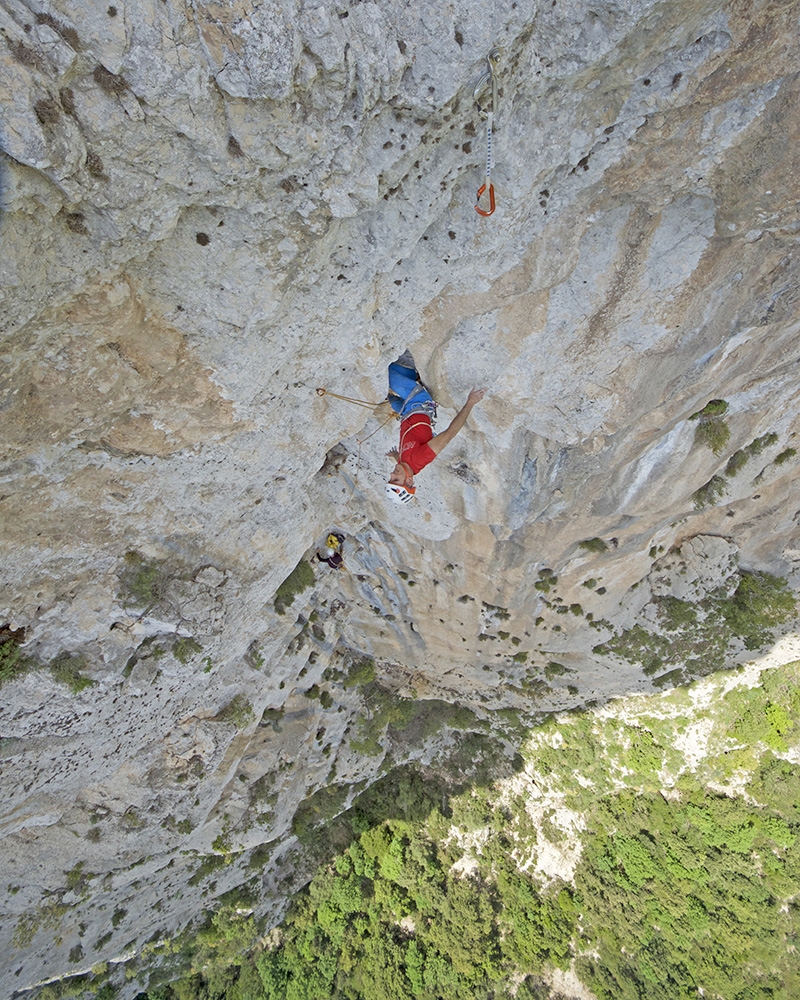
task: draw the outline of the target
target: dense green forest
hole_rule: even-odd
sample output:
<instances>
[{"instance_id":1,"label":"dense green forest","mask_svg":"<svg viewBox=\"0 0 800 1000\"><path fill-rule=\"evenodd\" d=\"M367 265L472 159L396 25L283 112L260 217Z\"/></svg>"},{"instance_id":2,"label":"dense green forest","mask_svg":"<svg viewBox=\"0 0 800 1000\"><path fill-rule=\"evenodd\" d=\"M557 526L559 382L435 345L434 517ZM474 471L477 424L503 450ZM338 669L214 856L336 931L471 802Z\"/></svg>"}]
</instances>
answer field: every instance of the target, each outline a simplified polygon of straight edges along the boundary
<instances>
[{"instance_id":1,"label":"dense green forest","mask_svg":"<svg viewBox=\"0 0 800 1000\"><path fill-rule=\"evenodd\" d=\"M525 745L523 770L498 782L442 798L442 784L408 768L390 778L347 818L352 838L296 898L283 925L263 939L253 915L234 903L213 916L188 947L194 972L182 980L150 989L146 1000L412 1000L549 997L552 969L571 967L600 1000L713 996L734 1000L789 1000L800 995L798 896L800 892L800 661L752 676L739 669L666 694L626 699L605 710L569 714L550 721ZM579 860L561 877L541 873L536 861L551 848L574 850Z\"/></svg>"}]
</instances>

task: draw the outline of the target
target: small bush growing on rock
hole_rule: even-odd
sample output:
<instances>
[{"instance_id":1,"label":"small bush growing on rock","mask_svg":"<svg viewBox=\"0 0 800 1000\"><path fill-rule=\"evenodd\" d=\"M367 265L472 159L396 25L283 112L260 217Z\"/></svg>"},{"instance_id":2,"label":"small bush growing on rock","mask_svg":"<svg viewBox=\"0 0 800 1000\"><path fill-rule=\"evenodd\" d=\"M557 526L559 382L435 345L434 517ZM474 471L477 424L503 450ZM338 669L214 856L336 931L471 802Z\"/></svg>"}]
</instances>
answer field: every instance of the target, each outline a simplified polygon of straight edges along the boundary
<instances>
[{"instance_id":1,"label":"small bush growing on rock","mask_svg":"<svg viewBox=\"0 0 800 1000\"><path fill-rule=\"evenodd\" d=\"M694 440L695 444L707 446L715 454L719 454L726 446L730 437L730 431L725 421L718 417L703 418L696 429Z\"/></svg>"},{"instance_id":2,"label":"small bush growing on rock","mask_svg":"<svg viewBox=\"0 0 800 1000\"><path fill-rule=\"evenodd\" d=\"M749 459L749 456L746 450L738 450L730 457L726 465L725 470L726 474L730 476L735 476L742 469Z\"/></svg>"},{"instance_id":3,"label":"small bush growing on rock","mask_svg":"<svg viewBox=\"0 0 800 1000\"><path fill-rule=\"evenodd\" d=\"M14 59L23 65L36 69L43 73L46 72L46 67L40 54L28 47L22 41L15 41L11 40L6 36L5 40Z\"/></svg>"},{"instance_id":4,"label":"small bush growing on rock","mask_svg":"<svg viewBox=\"0 0 800 1000\"><path fill-rule=\"evenodd\" d=\"M82 674L82 670L86 667L86 660L80 655L62 652L50 664L51 674L57 683L63 684L76 694L93 684L93 681Z\"/></svg>"},{"instance_id":5,"label":"small bush growing on rock","mask_svg":"<svg viewBox=\"0 0 800 1000\"><path fill-rule=\"evenodd\" d=\"M511 616L507 608L490 604L484 601L482 604L483 611L492 615L497 619L501 621L508 621Z\"/></svg>"},{"instance_id":6,"label":"small bush growing on rock","mask_svg":"<svg viewBox=\"0 0 800 1000\"><path fill-rule=\"evenodd\" d=\"M779 466L790 460L792 458L797 454L796 449L792 448L787 448L774 458L774 464Z\"/></svg>"},{"instance_id":7,"label":"small bush growing on rock","mask_svg":"<svg viewBox=\"0 0 800 1000\"><path fill-rule=\"evenodd\" d=\"M743 449L736 451L729 459L725 470L728 475L734 476L741 470L751 457L758 456L765 448L770 447L777 443L778 439L778 434L774 432L770 432L755 439Z\"/></svg>"},{"instance_id":8,"label":"small bush growing on rock","mask_svg":"<svg viewBox=\"0 0 800 1000\"><path fill-rule=\"evenodd\" d=\"M284 709L266 708L263 713L259 724L262 726L270 726L275 732L281 732L280 722L284 715Z\"/></svg>"},{"instance_id":9,"label":"small bush growing on rock","mask_svg":"<svg viewBox=\"0 0 800 1000\"><path fill-rule=\"evenodd\" d=\"M315 578L313 570L309 562L302 558L295 568L277 589L274 600L274 606L277 614L284 614L286 610L292 603L297 595L313 585Z\"/></svg>"},{"instance_id":10,"label":"small bush growing on rock","mask_svg":"<svg viewBox=\"0 0 800 1000\"><path fill-rule=\"evenodd\" d=\"M181 637L175 643L172 650L173 655L182 665L186 665L193 655L200 653L204 647L192 637Z\"/></svg>"},{"instance_id":11,"label":"small bush growing on rock","mask_svg":"<svg viewBox=\"0 0 800 1000\"><path fill-rule=\"evenodd\" d=\"M728 403L721 399L713 399L703 409L692 414L690 419L700 421L695 433L695 444L704 445L710 448L714 454L719 454L724 448L730 437L730 431L722 416L728 409Z\"/></svg>"},{"instance_id":12,"label":"small bush growing on rock","mask_svg":"<svg viewBox=\"0 0 800 1000\"><path fill-rule=\"evenodd\" d=\"M221 854L214 853L203 856L197 869L188 880L188 885L195 886L200 884L203 880L216 871L226 866L226 856Z\"/></svg>"},{"instance_id":13,"label":"small bush growing on rock","mask_svg":"<svg viewBox=\"0 0 800 1000\"><path fill-rule=\"evenodd\" d=\"M215 721L233 723L237 729L243 729L253 721L255 717L252 707L247 699L243 694L239 693L221 710L215 718Z\"/></svg>"},{"instance_id":14,"label":"small bush growing on rock","mask_svg":"<svg viewBox=\"0 0 800 1000\"><path fill-rule=\"evenodd\" d=\"M583 540L578 543L579 547L587 551L595 553L601 553L607 551L608 547L604 540L598 537L594 537L594 538Z\"/></svg>"},{"instance_id":15,"label":"small bush growing on rock","mask_svg":"<svg viewBox=\"0 0 800 1000\"><path fill-rule=\"evenodd\" d=\"M755 439L747 446L746 450L750 456L757 456L766 448L772 446L778 442L778 435L774 431Z\"/></svg>"},{"instance_id":16,"label":"small bush growing on rock","mask_svg":"<svg viewBox=\"0 0 800 1000\"><path fill-rule=\"evenodd\" d=\"M691 415L690 419L695 420L704 417L709 417L720 416L728 411L728 403L723 399L713 399L706 404L701 410L696 412Z\"/></svg>"},{"instance_id":17,"label":"small bush growing on rock","mask_svg":"<svg viewBox=\"0 0 800 1000\"><path fill-rule=\"evenodd\" d=\"M12 637L0 643L0 687L6 682L23 675L34 665L32 660L22 654L18 644Z\"/></svg>"},{"instance_id":18,"label":"small bush growing on rock","mask_svg":"<svg viewBox=\"0 0 800 1000\"><path fill-rule=\"evenodd\" d=\"M95 942L93 946L94 950L98 951L102 949L111 939L113 935L113 931L110 931L103 935Z\"/></svg>"},{"instance_id":19,"label":"small bush growing on rock","mask_svg":"<svg viewBox=\"0 0 800 1000\"><path fill-rule=\"evenodd\" d=\"M127 82L123 76L115 74L110 71L98 63L93 72L93 79L104 92L109 95L119 95L127 89Z\"/></svg>"},{"instance_id":20,"label":"small bush growing on rock","mask_svg":"<svg viewBox=\"0 0 800 1000\"><path fill-rule=\"evenodd\" d=\"M551 568L545 567L539 571L539 578L534 584L535 589L543 593L549 593L550 589L556 586L558 582L558 578Z\"/></svg>"},{"instance_id":21,"label":"small bush growing on rock","mask_svg":"<svg viewBox=\"0 0 800 1000\"><path fill-rule=\"evenodd\" d=\"M139 552L131 551L125 554L126 567L121 575L121 581L126 591L138 607L143 607L147 610L153 607L164 595L170 578L162 562L148 561Z\"/></svg>"},{"instance_id":22,"label":"small bush growing on rock","mask_svg":"<svg viewBox=\"0 0 800 1000\"><path fill-rule=\"evenodd\" d=\"M265 868L275 850L275 844L271 843L263 843L254 848L248 861L247 868L251 870Z\"/></svg>"},{"instance_id":23,"label":"small bush growing on rock","mask_svg":"<svg viewBox=\"0 0 800 1000\"><path fill-rule=\"evenodd\" d=\"M107 179L104 170L103 162L100 156L89 149L86 159L86 169L91 176L98 179Z\"/></svg>"},{"instance_id":24,"label":"small bush growing on rock","mask_svg":"<svg viewBox=\"0 0 800 1000\"><path fill-rule=\"evenodd\" d=\"M145 825L145 821L138 813L134 806L130 806L122 816L122 824L127 830L132 831L140 829Z\"/></svg>"},{"instance_id":25,"label":"small bush growing on rock","mask_svg":"<svg viewBox=\"0 0 800 1000\"><path fill-rule=\"evenodd\" d=\"M715 476L692 494L692 498L695 509L701 509L708 505L715 505L724 493L727 486L727 480L723 477L719 476Z\"/></svg>"},{"instance_id":26,"label":"small bush growing on rock","mask_svg":"<svg viewBox=\"0 0 800 1000\"><path fill-rule=\"evenodd\" d=\"M731 599L718 601L717 606L732 632L743 640L746 650L756 649L770 641L775 627L793 618L797 613L796 600L785 579L762 573L743 573L740 584Z\"/></svg>"},{"instance_id":27,"label":"small bush growing on rock","mask_svg":"<svg viewBox=\"0 0 800 1000\"><path fill-rule=\"evenodd\" d=\"M66 877L66 886L68 890L76 894L82 893L86 886L89 880L95 877L92 873L84 872L83 869L84 862L78 862L73 868L65 873Z\"/></svg>"},{"instance_id":28,"label":"small bush growing on rock","mask_svg":"<svg viewBox=\"0 0 800 1000\"><path fill-rule=\"evenodd\" d=\"M264 665L265 659L261 651L258 639L253 639L250 644L244 658L245 663L254 670L260 670Z\"/></svg>"},{"instance_id":29,"label":"small bush growing on rock","mask_svg":"<svg viewBox=\"0 0 800 1000\"><path fill-rule=\"evenodd\" d=\"M362 657L351 665L344 680L343 685L346 689L365 685L370 683L376 678L375 661L368 657Z\"/></svg>"},{"instance_id":30,"label":"small bush growing on rock","mask_svg":"<svg viewBox=\"0 0 800 1000\"><path fill-rule=\"evenodd\" d=\"M36 22L40 25L46 25L58 34L73 50L78 51L80 48L80 40L77 31L73 28L59 21L49 13L40 12L36 14Z\"/></svg>"},{"instance_id":31,"label":"small bush growing on rock","mask_svg":"<svg viewBox=\"0 0 800 1000\"><path fill-rule=\"evenodd\" d=\"M39 100L35 103L34 108L35 113L40 123L44 125L48 125L57 123L61 116L61 108L58 102L51 97L47 97Z\"/></svg>"},{"instance_id":32,"label":"small bush growing on rock","mask_svg":"<svg viewBox=\"0 0 800 1000\"><path fill-rule=\"evenodd\" d=\"M64 217L67 228L74 233L85 236L89 235L89 230L86 224L85 217L82 212L67 213Z\"/></svg>"}]
</instances>

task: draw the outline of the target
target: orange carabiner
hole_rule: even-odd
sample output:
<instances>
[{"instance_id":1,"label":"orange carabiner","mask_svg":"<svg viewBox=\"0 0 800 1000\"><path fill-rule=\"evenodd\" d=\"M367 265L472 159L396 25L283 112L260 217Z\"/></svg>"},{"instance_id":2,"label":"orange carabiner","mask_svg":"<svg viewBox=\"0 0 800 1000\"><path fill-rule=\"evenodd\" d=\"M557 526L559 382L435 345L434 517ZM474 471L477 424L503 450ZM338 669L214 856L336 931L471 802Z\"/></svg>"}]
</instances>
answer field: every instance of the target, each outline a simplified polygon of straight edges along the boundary
<instances>
[{"instance_id":1,"label":"orange carabiner","mask_svg":"<svg viewBox=\"0 0 800 1000\"><path fill-rule=\"evenodd\" d=\"M492 182L486 182L478 189L475 207L476 212L483 217L491 216L495 210L495 196ZM480 199L487 190L488 186L488 191L490 206L488 212L480 207Z\"/></svg>"}]
</instances>

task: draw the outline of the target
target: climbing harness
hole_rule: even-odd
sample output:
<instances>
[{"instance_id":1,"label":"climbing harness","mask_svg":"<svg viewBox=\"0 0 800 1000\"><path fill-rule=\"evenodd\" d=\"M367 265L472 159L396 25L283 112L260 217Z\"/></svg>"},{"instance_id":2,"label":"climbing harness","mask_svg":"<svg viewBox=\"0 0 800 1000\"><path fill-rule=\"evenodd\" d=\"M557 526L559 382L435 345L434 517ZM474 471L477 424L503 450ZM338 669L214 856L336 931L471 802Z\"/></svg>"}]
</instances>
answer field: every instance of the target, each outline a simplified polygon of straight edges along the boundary
<instances>
[{"instance_id":1,"label":"climbing harness","mask_svg":"<svg viewBox=\"0 0 800 1000\"><path fill-rule=\"evenodd\" d=\"M420 383L410 394L403 398L390 389L388 401L392 407L398 419L404 420L413 413L420 412L427 414L431 421L432 426L435 426L437 414L437 405L426 386ZM414 402L415 398L424 392L429 398ZM392 397L399 402L395 404L392 403ZM394 407L401 406L399 410Z\"/></svg>"},{"instance_id":2,"label":"climbing harness","mask_svg":"<svg viewBox=\"0 0 800 1000\"><path fill-rule=\"evenodd\" d=\"M488 69L481 77L474 89L473 96L476 102L480 116L487 120L487 148L485 177L483 185L478 189L475 207L476 212L483 217L491 216L495 210L495 195L493 185L491 181L491 173L494 166L493 133L494 118L497 112L497 105L498 89L495 65L500 56L499 49L493 49L487 57ZM491 84L491 105L488 110L484 109L480 103L479 96L487 84ZM485 193L489 198L489 210L482 208L480 202Z\"/></svg>"}]
</instances>

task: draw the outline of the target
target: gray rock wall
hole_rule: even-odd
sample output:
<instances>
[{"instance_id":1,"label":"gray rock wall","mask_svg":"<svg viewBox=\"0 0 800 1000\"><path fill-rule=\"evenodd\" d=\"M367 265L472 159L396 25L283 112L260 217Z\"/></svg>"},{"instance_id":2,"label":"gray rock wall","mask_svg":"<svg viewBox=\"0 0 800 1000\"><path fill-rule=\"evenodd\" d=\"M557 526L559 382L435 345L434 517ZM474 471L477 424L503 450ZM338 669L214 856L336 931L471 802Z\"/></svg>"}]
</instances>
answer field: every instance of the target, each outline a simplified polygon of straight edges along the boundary
<instances>
[{"instance_id":1,"label":"gray rock wall","mask_svg":"<svg viewBox=\"0 0 800 1000\"><path fill-rule=\"evenodd\" d=\"M797 577L800 537L796 484L798 427L798 16L793 2L454 3L437 10L392 3L41 3L0 0L0 255L1 627L24 631L23 653L43 664L73 653L94 685L76 693L40 669L2 687L2 988L7 992L137 950L153 935L172 933L232 885L263 878L265 910L280 912L295 809L315 789L371 782L383 757L365 752L363 688L344 681L362 653L376 660L379 681L398 696L534 714L649 686L641 670L592 652L610 632L647 619L650 595L698 596L731 579L732 564ZM466 428L419 480L419 500L409 509L387 505L382 486L397 428L384 415L315 392L316 387L376 402L384 398L386 365L408 345L440 404L440 431L476 384L490 387ZM472 205L484 175L486 134L472 95L491 48L499 47L494 216L480 219ZM316 579L281 616L273 605L276 588L334 527L345 535L346 572L316 566ZM446 729L433 741L394 747L394 759L427 758L451 739ZM554 660L573 671L544 690L537 672ZM542 581L552 569L562 603L581 610L559 616ZM679 548L687 580L675 582L659 559ZM722 417L689 419L712 399L728 403ZM252 848L271 843L272 869L253 862Z\"/></svg>"}]
</instances>

